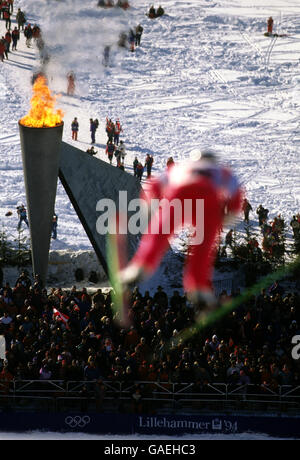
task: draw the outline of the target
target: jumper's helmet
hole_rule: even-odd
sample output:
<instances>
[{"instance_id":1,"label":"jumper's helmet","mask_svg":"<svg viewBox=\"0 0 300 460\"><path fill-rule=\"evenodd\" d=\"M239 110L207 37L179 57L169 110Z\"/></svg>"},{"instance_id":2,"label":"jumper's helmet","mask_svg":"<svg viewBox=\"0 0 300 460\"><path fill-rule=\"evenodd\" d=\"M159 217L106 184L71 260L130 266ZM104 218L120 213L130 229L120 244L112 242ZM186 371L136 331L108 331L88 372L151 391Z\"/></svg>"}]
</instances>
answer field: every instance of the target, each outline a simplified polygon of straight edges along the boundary
<instances>
[{"instance_id":1,"label":"jumper's helmet","mask_svg":"<svg viewBox=\"0 0 300 460\"><path fill-rule=\"evenodd\" d=\"M206 148L200 149L202 148L196 148L190 152L190 160L194 161L205 160L213 162L216 162L217 160L217 156L218 156L216 151L210 148Z\"/></svg>"}]
</instances>

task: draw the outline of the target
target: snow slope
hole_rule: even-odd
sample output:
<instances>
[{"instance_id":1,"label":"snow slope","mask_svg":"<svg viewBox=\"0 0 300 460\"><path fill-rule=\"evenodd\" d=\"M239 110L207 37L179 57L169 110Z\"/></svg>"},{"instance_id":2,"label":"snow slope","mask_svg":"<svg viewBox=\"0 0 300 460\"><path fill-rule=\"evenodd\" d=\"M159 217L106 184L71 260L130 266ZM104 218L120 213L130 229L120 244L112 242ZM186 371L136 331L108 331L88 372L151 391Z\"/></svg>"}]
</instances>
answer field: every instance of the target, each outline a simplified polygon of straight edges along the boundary
<instances>
[{"instance_id":1,"label":"snow slope","mask_svg":"<svg viewBox=\"0 0 300 460\"><path fill-rule=\"evenodd\" d=\"M166 16L152 21L145 16L149 3L143 0L132 0L130 11L96 8L96 0L71 0L15 0L15 8L20 7L25 10L31 23L37 22L41 25L51 56L48 72L51 88L61 94L59 105L65 112L64 140L71 143L70 123L76 115L80 124L79 141L75 144L86 151L90 143L89 118L99 118L100 126L96 134L98 156L103 160L106 137L104 130L105 117L120 118L124 129L123 138L127 147L127 170L131 169L135 154L143 161L148 152L154 155L154 173L159 174L164 168L168 157L173 156L176 162L186 160L190 150L200 145L212 145L218 149L223 160L233 168L244 184L253 207L262 203L269 208L271 218L280 212L289 220L300 208L299 126L300 76L300 3L295 0L226 0L222 1L200 0L164 0ZM39 66L37 50L26 47L23 35L17 52L10 53L9 60L0 65L0 223L11 235L16 236L16 204L25 200L22 166L17 121L27 112L31 95L31 75ZM91 249L90 244L60 183L55 210L59 216L58 240L52 243L52 249ZM141 45L134 53L113 47L110 66L105 68L102 63L104 45L113 44L120 31L140 23L145 27ZM76 73L77 83L76 96L67 97L65 75L71 68ZM264 37L267 19L271 14L274 19L274 32L287 33L287 37L275 39ZM7 210L14 210L14 216L4 217ZM0 32L4 34L4 21L0 22Z\"/></svg>"}]
</instances>

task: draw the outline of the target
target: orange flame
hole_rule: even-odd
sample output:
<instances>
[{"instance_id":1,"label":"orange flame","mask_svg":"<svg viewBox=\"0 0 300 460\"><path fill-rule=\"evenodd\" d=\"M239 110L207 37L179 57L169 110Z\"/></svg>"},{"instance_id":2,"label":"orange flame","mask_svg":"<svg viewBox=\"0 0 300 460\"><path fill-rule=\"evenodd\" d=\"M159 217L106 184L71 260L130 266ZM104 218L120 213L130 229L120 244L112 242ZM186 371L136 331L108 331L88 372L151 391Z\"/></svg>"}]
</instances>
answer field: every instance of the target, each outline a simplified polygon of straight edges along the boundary
<instances>
[{"instance_id":1,"label":"orange flame","mask_svg":"<svg viewBox=\"0 0 300 460\"><path fill-rule=\"evenodd\" d=\"M56 100L55 96L52 96L51 92L47 85L46 78L43 76L38 76L35 81L33 85L33 95L30 102L31 108L28 114L19 121L24 126L40 128L45 127L54 127L62 123L63 113L60 109L54 109L55 104Z\"/></svg>"}]
</instances>

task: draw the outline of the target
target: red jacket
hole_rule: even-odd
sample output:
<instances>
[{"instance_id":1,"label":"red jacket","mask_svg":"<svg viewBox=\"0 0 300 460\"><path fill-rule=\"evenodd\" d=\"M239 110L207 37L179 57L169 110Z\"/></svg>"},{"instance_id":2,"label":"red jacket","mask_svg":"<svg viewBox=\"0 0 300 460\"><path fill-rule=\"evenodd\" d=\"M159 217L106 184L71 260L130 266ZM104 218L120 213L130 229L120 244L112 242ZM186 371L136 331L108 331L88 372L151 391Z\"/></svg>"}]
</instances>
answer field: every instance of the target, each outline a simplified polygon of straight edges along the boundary
<instances>
[{"instance_id":1,"label":"red jacket","mask_svg":"<svg viewBox=\"0 0 300 460\"><path fill-rule=\"evenodd\" d=\"M120 134L121 131L122 133L122 128L119 121L116 121L115 128L115 132L116 134Z\"/></svg>"}]
</instances>

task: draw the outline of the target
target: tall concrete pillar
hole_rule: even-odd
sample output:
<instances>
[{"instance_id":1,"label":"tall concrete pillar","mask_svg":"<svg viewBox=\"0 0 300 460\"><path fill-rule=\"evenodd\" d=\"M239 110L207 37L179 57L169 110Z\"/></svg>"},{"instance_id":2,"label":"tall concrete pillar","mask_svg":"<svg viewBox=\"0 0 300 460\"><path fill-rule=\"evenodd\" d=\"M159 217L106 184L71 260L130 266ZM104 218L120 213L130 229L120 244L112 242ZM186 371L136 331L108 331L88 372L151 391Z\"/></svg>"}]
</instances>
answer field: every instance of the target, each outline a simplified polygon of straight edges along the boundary
<instances>
[{"instance_id":1,"label":"tall concrete pillar","mask_svg":"<svg viewBox=\"0 0 300 460\"><path fill-rule=\"evenodd\" d=\"M52 222L55 206L55 201L60 158L60 151L63 129L63 123L55 127L36 128L24 126L19 122L24 177L27 203L27 208L31 240L31 249L33 269L34 274L39 274L44 283L46 282L51 235Z\"/></svg>"}]
</instances>

